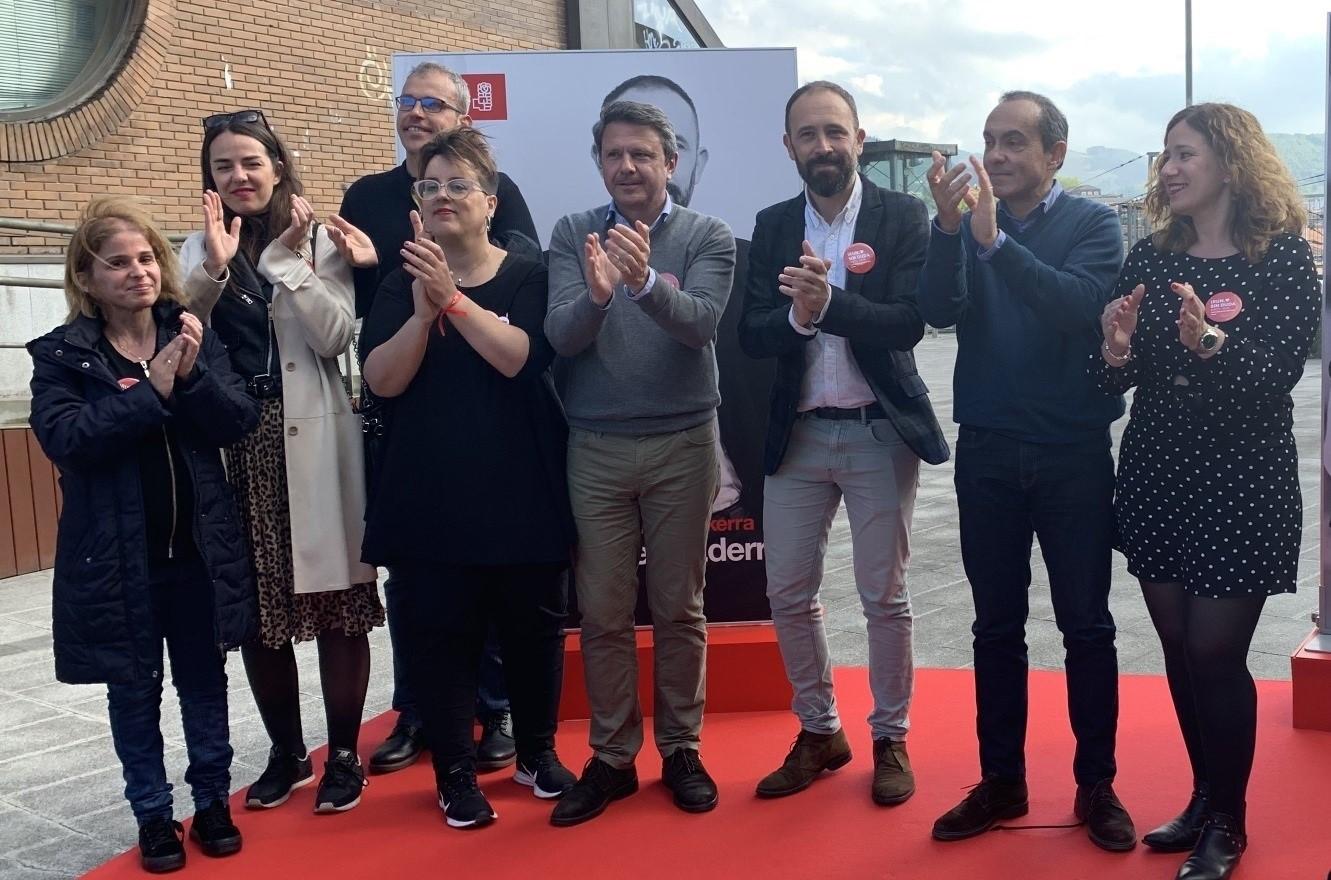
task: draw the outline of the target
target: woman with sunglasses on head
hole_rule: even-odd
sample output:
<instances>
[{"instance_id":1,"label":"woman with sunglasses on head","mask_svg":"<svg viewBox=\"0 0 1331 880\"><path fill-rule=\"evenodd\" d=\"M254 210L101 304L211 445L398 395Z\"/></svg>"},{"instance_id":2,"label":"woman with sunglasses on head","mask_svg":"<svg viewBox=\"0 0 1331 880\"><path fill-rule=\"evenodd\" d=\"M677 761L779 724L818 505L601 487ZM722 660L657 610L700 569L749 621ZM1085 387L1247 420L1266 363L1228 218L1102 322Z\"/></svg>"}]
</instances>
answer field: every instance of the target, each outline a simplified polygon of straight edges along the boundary
<instances>
[{"instance_id":1,"label":"woman with sunglasses on head","mask_svg":"<svg viewBox=\"0 0 1331 880\"><path fill-rule=\"evenodd\" d=\"M315 777L302 732L298 675L292 641L317 640L330 755L314 800L315 812L341 812L357 805L365 780L356 748L370 669L369 630L385 621L373 568L360 562L364 504L364 478L360 426L344 388L337 359L350 345L354 328L351 270L304 198L290 153L258 110L209 116L201 149L204 230L187 239L181 256L191 308L211 323L263 409L259 429L227 451L228 472L249 537L260 603L260 635L241 649L247 675L272 746L267 767L246 794L248 808L274 808Z\"/></svg>"},{"instance_id":2,"label":"woman with sunglasses on head","mask_svg":"<svg viewBox=\"0 0 1331 880\"><path fill-rule=\"evenodd\" d=\"M143 209L124 197L103 197L87 205L66 253L65 291L70 320L27 346L34 363L31 424L39 443L60 471L62 496L53 587L53 634L57 679L70 683L106 682L112 741L122 765L126 795L138 823L141 864L150 872L174 871L186 863L180 824L173 821L171 788L164 766L160 708L164 670L161 646L166 643L189 759L186 775L196 810L190 835L210 857L237 853L243 841L229 814L230 761L225 654L255 632L257 609L247 556L218 449L241 438L258 424L259 408L231 368L221 342L184 308L179 271L170 244Z\"/></svg>"},{"instance_id":3,"label":"woman with sunglasses on head","mask_svg":"<svg viewBox=\"0 0 1331 880\"><path fill-rule=\"evenodd\" d=\"M437 135L422 151L423 177L414 184L423 209L411 214L416 236L401 247L404 265L383 282L360 338L366 381L394 403L394 430L390 432L380 482L368 512L364 557L375 564L392 566L403 610L399 633L432 755L441 808L450 827L469 828L488 824L497 817L476 783L472 728L477 672L488 627L496 626L512 710L517 753L515 781L532 787L539 798L559 798L576 780L560 763L553 747L562 673L565 577L574 535L565 479L567 428L548 370L555 355L543 332L549 280L543 264L499 249L486 235L495 209L497 172L483 135L469 127Z\"/></svg>"},{"instance_id":4,"label":"woman with sunglasses on head","mask_svg":"<svg viewBox=\"0 0 1331 880\"><path fill-rule=\"evenodd\" d=\"M1186 108L1170 119L1145 203L1158 231L1132 249L1119 275L1117 293L1102 313L1103 343L1090 368L1102 387L1115 395L1137 387L1120 455L1115 506L1119 545L1140 585L1164 653L1166 673L1192 772L1192 797L1181 815L1142 838L1154 850L1191 853L1177 873L1178 880L1221 880L1230 876L1246 847L1245 798L1255 750L1258 696L1247 663L1248 648L1268 596L1295 590L1303 522L1291 393L1302 374L1319 318L1319 282L1310 246L1302 236L1307 213L1293 180L1254 115L1233 105L1209 103Z\"/></svg>"}]
</instances>

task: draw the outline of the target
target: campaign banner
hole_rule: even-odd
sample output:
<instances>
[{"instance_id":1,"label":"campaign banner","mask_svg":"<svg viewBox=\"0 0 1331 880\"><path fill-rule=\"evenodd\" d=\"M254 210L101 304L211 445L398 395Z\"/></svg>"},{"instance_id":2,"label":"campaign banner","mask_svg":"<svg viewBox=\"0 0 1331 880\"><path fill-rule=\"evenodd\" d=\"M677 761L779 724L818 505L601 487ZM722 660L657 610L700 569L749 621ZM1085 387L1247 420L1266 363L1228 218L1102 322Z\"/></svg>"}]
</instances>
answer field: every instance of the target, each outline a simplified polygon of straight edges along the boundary
<instances>
[{"instance_id":1,"label":"campaign banner","mask_svg":"<svg viewBox=\"0 0 1331 880\"><path fill-rule=\"evenodd\" d=\"M798 84L794 49L681 49L670 51L587 51L395 54L393 58L393 86L399 94L411 69L423 62L438 63L461 74L470 87L472 123L489 136L499 167L516 182L533 216L544 249L559 217L609 203L609 197L594 159L592 129L603 105L618 99L657 105L670 119L679 140L679 162L668 188L675 202L728 222L738 242L736 281L718 329L716 348L722 402L718 415L719 492L712 513L705 598L709 622L768 620L762 535L762 453L774 361L749 360L739 349L737 331L751 235L757 211L800 192L801 183L783 144L785 102ZM638 621L649 620L640 594Z\"/></svg>"}]
</instances>

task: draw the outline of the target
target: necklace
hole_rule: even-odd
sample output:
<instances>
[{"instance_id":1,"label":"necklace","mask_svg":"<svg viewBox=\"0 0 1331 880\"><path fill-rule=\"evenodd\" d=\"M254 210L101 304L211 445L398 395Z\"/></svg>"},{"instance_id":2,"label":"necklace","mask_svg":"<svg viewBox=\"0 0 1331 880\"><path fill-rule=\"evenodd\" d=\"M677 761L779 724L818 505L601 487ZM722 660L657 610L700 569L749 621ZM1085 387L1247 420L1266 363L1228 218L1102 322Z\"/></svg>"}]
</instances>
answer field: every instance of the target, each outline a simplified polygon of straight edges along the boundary
<instances>
[{"instance_id":1,"label":"necklace","mask_svg":"<svg viewBox=\"0 0 1331 880\"><path fill-rule=\"evenodd\" d=\"M464 280L469 277L473 279L482 279L481 283L475 280L469 285L473 287L490 279L494 275L493 267L495 263L495 255L493 247L476 266L471 267L465 271L454 271L454 284L459 287L467 286Z\"/></svg>"},{"instance_id":2,"label":"necklace","mask_svg":"<svg viewBox=\"0 0 1331 880\"><path fill-rule=\"evenodd\" d=\"M131 345L119 342L109 334L104 333L104 336L116 351L129 360L142 363L151 360L156 352L156 342L155 337L146 344L137 342ZM146 350L146 354L139 353Z\"/></svg>"}]
</instances>

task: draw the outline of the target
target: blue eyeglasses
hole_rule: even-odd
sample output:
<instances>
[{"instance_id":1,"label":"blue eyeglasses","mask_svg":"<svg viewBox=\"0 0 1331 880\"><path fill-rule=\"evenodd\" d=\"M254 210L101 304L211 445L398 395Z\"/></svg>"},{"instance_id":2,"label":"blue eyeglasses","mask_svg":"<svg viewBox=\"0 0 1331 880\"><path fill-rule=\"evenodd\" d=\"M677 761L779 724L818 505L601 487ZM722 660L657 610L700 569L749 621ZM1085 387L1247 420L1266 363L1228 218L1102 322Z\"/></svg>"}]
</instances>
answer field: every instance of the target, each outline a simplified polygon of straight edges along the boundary
<instances>
[{"instance_id":1,"label":"blue eyeglasses","mask_svg":"<svg viewBox=\"0 0 1331 880\"><path fill-rule=\"evenodd\" d=\"M408 111L419 105L427 113L436 114L448 109L462 115L462 111L439 98L430 96L420 97L404 94L394 98L396 106L401 110Z\"/></svg>"}]
</instances>

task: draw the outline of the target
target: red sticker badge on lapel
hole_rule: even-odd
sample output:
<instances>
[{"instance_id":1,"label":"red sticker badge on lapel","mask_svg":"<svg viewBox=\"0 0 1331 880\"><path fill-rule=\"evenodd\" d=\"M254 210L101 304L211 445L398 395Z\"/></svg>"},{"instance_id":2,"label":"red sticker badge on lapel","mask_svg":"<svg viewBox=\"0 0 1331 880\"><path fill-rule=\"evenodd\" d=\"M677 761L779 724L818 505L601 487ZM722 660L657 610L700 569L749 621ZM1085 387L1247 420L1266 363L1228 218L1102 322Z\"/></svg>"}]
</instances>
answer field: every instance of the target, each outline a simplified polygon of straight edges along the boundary
<instances>
[{"instance_id":1,"label":"red sticker badge on lapel","mask_svg":"<svg viewBox=\"0 0 1331 880\"><path fill-rule=\"evenodd\" d=\"M140 380L132 377L118 379L118 384L122 390L128 390L138 384Z\"/></svg>"},{"instance_id":2,"label":"red sticker badge on lapel","mask_svg":"<svg viewBox=\"0 0 1331 880\"><path fill-rule=\"evenodd\" d=\"M680 279L672 273L660 273L661 278L677 290L681 288Z\"/></svg>"},{"instance_id":3,"label":"red sticker badge on lapel","mask_svg":"<svg viewBox=\"0 0 1331 880\"><path fill-rule=\"evenodd\" d=\"M1208 319L1221 323L1231 321L1240 314L1243 308L1242 298L1236 293L1228 291L1222 291L1214 294L1207 300L1205 308Z\"/></svg>"},{"instance_id":4,"label":"red sticker badge on lapel","mask_svg":"<svg viewBox=\"0 0 1331 880\"><path fill-rule=\"evenodd\" d=\"M843 260L847 270L856 274L865 274L872 270L876 262L876 254L872 247L867 244L858 242L849 246L843 254Z\"/></svg>"}]
</instances>

